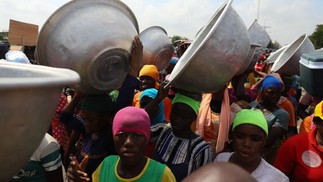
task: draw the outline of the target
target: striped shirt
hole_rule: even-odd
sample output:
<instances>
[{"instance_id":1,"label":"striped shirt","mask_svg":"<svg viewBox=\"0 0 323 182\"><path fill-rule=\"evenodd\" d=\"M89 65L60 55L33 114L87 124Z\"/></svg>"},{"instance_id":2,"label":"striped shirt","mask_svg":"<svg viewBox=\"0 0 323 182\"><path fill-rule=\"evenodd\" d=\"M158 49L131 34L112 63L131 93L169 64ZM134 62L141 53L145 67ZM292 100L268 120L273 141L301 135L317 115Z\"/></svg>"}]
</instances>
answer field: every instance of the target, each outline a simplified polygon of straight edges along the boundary
<instances>
[{"instance_id":1,"label":"striped shirt","mask_svg":"<svg viewBox=\"0 0 323 182\"><path fill-rule=\"evenodd\" d=\"M30 181L34 182L37 181L47 181L47 176L46 172L50 172L55 170L62 166L62 164L60 152L60 147L57 141L50 135L46 133L40 144L33 154L30 159L24 166L10 181L25 181L23 182Z\"/></svg>"},{"instance_id":2,"label":"striped shirt","mask_svg":"<svg viewBox=\"0 0 323 182\"><path fill-rule=\"evenodd\" d=\"M166 162L173 164L180 164L184 163L187 155L189 155L189 148L191 152L189 162L188 175L194 171L200 167L210 162L212 162L213 156L212 150L209 146L200 136L196 138L191 140L191 147L189 147L189 143L189 139L185 139L177 137L173 134L170 124L159 124L155 127L159 127L163 126L164 128L160 134L159 138L156 144L155 152Z\"/></svg>"}]
</instances>

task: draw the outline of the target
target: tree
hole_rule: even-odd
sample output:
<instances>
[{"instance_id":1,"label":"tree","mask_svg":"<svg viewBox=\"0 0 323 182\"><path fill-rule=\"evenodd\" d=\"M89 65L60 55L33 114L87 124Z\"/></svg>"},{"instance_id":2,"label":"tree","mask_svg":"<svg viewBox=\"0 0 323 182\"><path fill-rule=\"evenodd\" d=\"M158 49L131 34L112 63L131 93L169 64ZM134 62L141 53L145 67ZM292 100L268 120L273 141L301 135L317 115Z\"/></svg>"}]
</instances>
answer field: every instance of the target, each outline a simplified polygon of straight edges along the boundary
<instances>
[{"instance_id":1,"label":"tree","mask_svg":"<svg viewBox=\"0 0 323 182\"><path fill-rule=\"evenodd\" d=\"M309 37L309 38L312 42L314 45L315 49L318 49L323 47L323 24L318 24L320 25L316 25L316 29L315 30Z\"/></svg>"},{"instance_id":2,"label":"tree","mask_svg":"<svg viewBox=\"0 0 323 182\"><path fill-rule=\"evenodd\" d=\"M281 47L279 43L280 42L274 41L270 41L270 42L267 47L267 48L272 49L276 49L276 50L280 48Z\"/></svg>"},{"instance_id":3,"label":"tree","mask_svg":"<svg viewBox=\"0 0 323 182\"><path fill-rule=\"evenodd\" d=\"M178 40L182 40L184 38L178 35L173 35L175 36L171 37L172 44L174 44L174 42Z\"/></svg>"},{"instance_id":4,"label":"tree","mask_svg":"<svg viewBox=\"0 0 323 182\"><path fill-rule=\"evenodd\" d=\"M1 41L9 39L8 38L8 31L3 31L1 32L0 33L0 39Z\"/></svg>"}]
</instances>

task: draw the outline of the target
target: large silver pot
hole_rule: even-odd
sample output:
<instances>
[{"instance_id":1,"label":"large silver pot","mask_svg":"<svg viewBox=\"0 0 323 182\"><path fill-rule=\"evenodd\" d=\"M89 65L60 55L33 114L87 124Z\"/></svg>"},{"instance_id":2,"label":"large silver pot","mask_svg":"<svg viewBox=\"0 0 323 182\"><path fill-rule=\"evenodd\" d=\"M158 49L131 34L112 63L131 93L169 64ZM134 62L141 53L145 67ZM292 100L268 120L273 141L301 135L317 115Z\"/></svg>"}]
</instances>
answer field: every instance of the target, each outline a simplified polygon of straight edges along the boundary
<instances>
[{"instance_id":1,"label":"large silver pot","mask_svg":"<svg viewBox=\"0 0 323 182\"><path fill-rule=\"evenodd\" d=\"M37 54L38 60L41 64L56 67L73 69L81 75L81 82L78 89L87 94L95 94L109 91L120 87L125 78L130 66L130 57L132 45L135 36L138 35L138 23L132 11L123 3L117 0L79 0L72 1L64 5L51 15L45 23L40 32L37 45Z\"/></svg>"},{"instance_id":2,"label":"large silver pot","mask_svg":"<svg viewBox=\"0 0 323 182\"><path fill-rule=\"evenodd\" d=\"M250 26L248 30L250 38L250 41L251 43L261 45L263 47L267 47L270 42L271 39L269 35L266 31L262 26L258 24L257 20L254 20L254 21L251 26Z\"/></svg>"},{"instance_id":3,"label":"large silver pot","mask_svg":"<svg viewBox=\"0 0 323 182\"><path fill-rule=\"evenodd\" d=\"M243 64L241 67L241 68L236 75L241 75L243 73L248 73L252 71L253 71L254 67L260 56L259 53L260 53L259 49L263 49L262 45L256 44L251 43L249 52L248 53L246 64Z\"/></svg>"},{"instance_id":4,"label":"large silver pot","mask_svg":"<svg viewBox=\"0 0 323 182\"><path fill-rule=\"evenodd\" d=\"M306 34L302 34L302 35L286 47L286 48L278 57L274 63L271 69L271 71L286 75L292 76L293 75L299 75L299 62L300 58L303 53L307 53L314 52L315 50L313 43L310 41Z\"/></svg>"},{"instance_id":5,"label":"large silver pot","mask_svg":"<svg viewBox=\"0 0 323 182\"><path fill-rule=\"evenodd\" d=\"M0 62L0 121L0 148L1 152L0 159L0 181L7 181L16 174L19 170L28 160L38 146L49 127L54 116L63 86L71 86L78 83L80 79L78 74L72 70L35 65L29 65L17 63Z\"/></svg>"},{"instance_id":6,"label":"large silver pot","mask_svg":"<svg viewBox=\"0 0 323 182\"><path fill-rule=\"evenodd\" d=\"M142 68L142 66L147 64L151 64L155 65L158 69L158 70L162 70L168 65L174 51L174 49L166 31L161 27L157 26L152 26L142 31L139 35L143 45L143 61L141 65Z\"/></svg>"},{"instance_id":7,"label":"large silver pot","mask_svg":"<svg viewBox=\"0 0 323 182\"><path fill-rule=\"evenodd\" d=\"M249 35L246 26L234 9L231 7L232 1L229 0L220 7L207 24L198 34L195 39L179 60L172 72L169 79L170 81L166 87L172 84L179 88L195 93L210 92L215 92L224 86L235 75L242 69L242 65L247 64L249 65L247 58L250 47Z\"/></svg>"},{"instance_id":8,"label":"large silver pot","mask_svg":"<svg viewBox=\"0 0 323 182\"><path fill-rule=\"evenodd\" d=\"M265 62L269 64L271 64L275 62L280 55L288 46L289 45L286 45L280 48L274 52L272 52L268 58L267 58Z\"/></svg>"}]
</instances>

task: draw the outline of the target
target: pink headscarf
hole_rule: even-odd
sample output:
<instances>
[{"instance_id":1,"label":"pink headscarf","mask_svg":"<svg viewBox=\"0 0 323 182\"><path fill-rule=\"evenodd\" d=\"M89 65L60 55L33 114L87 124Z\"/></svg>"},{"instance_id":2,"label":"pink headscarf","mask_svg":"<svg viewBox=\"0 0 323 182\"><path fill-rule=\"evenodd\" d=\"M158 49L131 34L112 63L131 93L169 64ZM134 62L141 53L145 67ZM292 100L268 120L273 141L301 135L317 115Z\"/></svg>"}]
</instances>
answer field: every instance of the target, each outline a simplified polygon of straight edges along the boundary
<instances>
[{"instance_id":1,"label":"pink headscarf","mask_svg":"<svg viewBox=\"0 0 323 182\"><path fill-rule=\"evenodd\" d=\"M114 117L112 131L113 129L113 136L114 136L119 132L135 132L139 133L144 134L148 142L150 139L150 120L149 116L145 110L143 109L131 106L128 106L118 111Z\"/></svg>"}]
</instances>

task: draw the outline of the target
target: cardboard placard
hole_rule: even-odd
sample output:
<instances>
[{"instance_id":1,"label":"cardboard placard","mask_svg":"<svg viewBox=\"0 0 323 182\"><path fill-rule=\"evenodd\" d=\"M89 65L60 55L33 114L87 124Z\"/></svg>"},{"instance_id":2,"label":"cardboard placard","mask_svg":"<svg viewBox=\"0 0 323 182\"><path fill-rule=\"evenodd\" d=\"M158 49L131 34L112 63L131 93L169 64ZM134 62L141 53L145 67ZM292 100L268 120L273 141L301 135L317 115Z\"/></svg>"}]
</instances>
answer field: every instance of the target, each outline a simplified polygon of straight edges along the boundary
<instances>
[{"instance_id":1,"label":"cardboard placard","mask_svg":"<svg viewBox=\"0 0 323 182\"><path fill-rule=\"evenodd\" d=\"M19 45L23 46L26 45L30 46L34 46L37 44L38 32L38 25L31 24L18 21L10 19L9 29L8 38L10 45Z\"/></svg>"}]
</instances>

